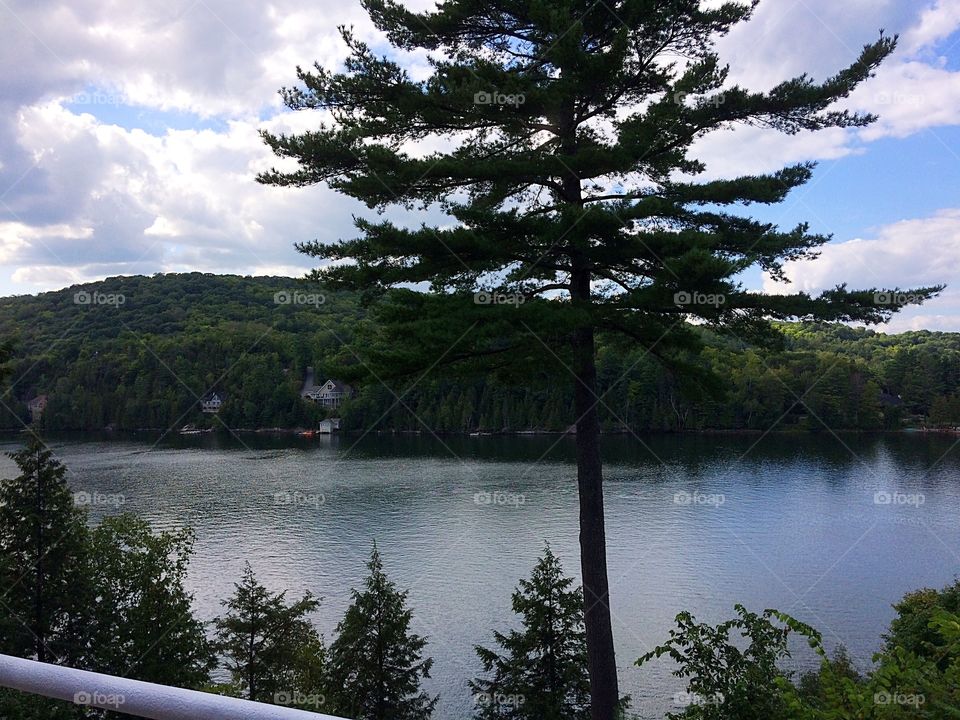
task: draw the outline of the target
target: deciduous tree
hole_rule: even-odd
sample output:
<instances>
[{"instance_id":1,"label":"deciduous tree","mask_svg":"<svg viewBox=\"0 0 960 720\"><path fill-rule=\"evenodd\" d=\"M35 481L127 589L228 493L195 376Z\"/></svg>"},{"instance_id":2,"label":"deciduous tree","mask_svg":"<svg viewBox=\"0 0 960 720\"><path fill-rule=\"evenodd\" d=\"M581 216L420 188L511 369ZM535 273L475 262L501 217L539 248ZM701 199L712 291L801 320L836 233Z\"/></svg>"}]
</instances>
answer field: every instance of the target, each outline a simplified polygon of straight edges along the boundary
<instances>
[{"instance_id":1,"label":"deciduous tree","mask_svg":"<svg viewBox=\"0 0 960 720\"><path fill-rule=\"evenodd\" d=\"M184 588L194 535L188 530L153 532L148 523L129 515L105 518L91 533L90 567L89 578L93 592L87 612L90 618L88 667L96 671L179 687L201 687L209 682L209 672L217 663L203 623L193 616L191 605L192 595Z\"/></svg>"}]
</instances>

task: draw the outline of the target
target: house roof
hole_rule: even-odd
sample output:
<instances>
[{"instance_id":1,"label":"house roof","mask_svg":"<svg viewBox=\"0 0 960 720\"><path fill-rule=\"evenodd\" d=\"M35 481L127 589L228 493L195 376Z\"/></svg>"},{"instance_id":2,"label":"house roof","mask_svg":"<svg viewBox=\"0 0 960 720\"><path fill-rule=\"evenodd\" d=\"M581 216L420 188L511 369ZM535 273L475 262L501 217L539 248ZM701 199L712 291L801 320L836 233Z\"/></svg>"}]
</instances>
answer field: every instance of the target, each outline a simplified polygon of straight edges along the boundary
<instances>
[{"instance_id":1,"label":"house roof","mask_svg":"<svg viewBox=\"0 0 960 720\"><path fill-rule=\"evenodd\" d=\"M328 393L337 393L348 394L352 392L352 388L348 385L334 378L331 378L319 384L304 384L300 392L301 397L314 397Z\"/></svg>"}]
</instances>

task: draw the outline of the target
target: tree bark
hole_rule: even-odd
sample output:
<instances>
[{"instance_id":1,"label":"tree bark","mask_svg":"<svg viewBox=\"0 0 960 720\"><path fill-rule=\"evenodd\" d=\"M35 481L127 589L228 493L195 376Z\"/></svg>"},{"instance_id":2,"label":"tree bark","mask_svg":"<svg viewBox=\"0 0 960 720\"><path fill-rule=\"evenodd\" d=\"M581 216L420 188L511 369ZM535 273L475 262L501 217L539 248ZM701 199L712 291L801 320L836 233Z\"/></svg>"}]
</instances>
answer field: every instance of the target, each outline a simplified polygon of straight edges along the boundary
<instances>
[{"instance_id":1,"label":"tree bark","mask_svg":"<svg viewBox=\"0 0 960 720\"><path fill-rule=\"evenodd\" d=\"M572 343L575 384L576 440L580 513L580 541L588 664L590 684L592 720L613 720L617 715L619 700L618 679L609 603L609 590L607 569L599 419L598 410L594 330L591 324L585 324L575 330ZM589 269L574 270L571 279L573 303L590 305L590 274Z\"/></svg>"}]
</instances>

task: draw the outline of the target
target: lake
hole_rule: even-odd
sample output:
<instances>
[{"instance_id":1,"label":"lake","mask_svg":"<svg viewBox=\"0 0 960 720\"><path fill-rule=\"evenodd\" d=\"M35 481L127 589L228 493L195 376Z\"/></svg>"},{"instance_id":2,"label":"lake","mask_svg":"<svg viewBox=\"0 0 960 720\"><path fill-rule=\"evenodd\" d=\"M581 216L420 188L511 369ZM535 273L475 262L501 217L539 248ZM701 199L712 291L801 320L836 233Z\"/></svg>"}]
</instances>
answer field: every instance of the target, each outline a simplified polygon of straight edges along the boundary
<instances>
[{"instance_id":1,"label":"lake","mask_svg":"<svg viewBox=\"0 0 960 720\"><path fill-rule=\"evenodd\" d=\"M511 627L510 594L519 578L527 575L547 541L572 575L578 575L577 500L572 439L553 436L505 437L334 436L308 440L287 436L54 436L49 445L68 466L70 486L89 497L94 518L121 510L134 512L162 528L191 525L198 536L189 578L199 617L212 619L248 560L263 583L296 595L308 589L325 598L314 620L329 640L348 603L350 588L361 584L373 540L379 544L389 576L408 592L416 631L427 636L435 667L428 689L441 694L437 720L470 717L473 705L465 682L480 671L472 646L490 643L492 630ZM844 643L864 669L893 615L891 605L912 588L946 586L960 571L960 464L956 438L915 433L884 435L651 436L605 438L607 527L612 606L622 686L643 718L659 718L674 706L673 695L682 689L666 660L639 669L632 664L640 654L666 639L676 613L685 609L712 623L729 618L738 602L755 611L774 606L820 629L829 647ZM810 667L815 660L801 649L794 658L797 667ZM0 468L8 478L15 470L5 457ZM2 450L15 449L17 438L6 438Z\"/></svg>"}]
</instances>

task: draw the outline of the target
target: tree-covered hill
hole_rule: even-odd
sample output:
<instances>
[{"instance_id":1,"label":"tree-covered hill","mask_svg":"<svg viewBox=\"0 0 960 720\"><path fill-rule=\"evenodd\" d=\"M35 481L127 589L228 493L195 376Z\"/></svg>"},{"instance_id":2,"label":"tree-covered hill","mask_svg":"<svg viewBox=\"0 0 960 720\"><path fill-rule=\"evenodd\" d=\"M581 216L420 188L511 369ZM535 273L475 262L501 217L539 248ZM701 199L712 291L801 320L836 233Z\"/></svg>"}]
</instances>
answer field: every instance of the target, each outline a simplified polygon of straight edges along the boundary
<instances>
[{"instance_id":1,"label":"tree-covered hill","mask_svg":"<svg viewBox=\"0 0 960 720\"><path fill-rule=\"evenodd\" d=\"M189 424L222 428L311 427L327 413L299 396L307 367L315 367L318 381L334 374L336 363L353 359L350 347L365 316L355 295L323 292L308 283L280 277L245 277L192 273L114 278L38 295L0 298L0 337L15 342L11 378L2 396L2 428L17 429L30 419L27 402L40 394L49 396L43 420L46 430L171 428ZM893 335L839 325L784 325L785 347L777 352L747 348L733 337L708 337L707 348L688 361L712 369L721 380L726 396L712 397L696 386L682 387L642 349L600 344L600 413L608 432L629 428L635 431L810 429L893 429L908 424L960 425L960 334L919 331ZM514 388L483 377L455 381L423 379L411 388L366 384L341 411L346 428L445 432L564 431L572 418L572 400L566 384L545 375L530 385ZM201 413L199 400L214 391L226 399L217 419Z\"/></svg>"},{"instance_id":2,"label":"tree-covered hill","mask_svg":"<svg viewBox=\"0 0 960 720\"><path fill-rule=\"evenodd\" d=\"M307 365L315 365L322 376L324 361L349 340L361 313L354 299L334 294L320 295L316 288L288 278L268 277L255 278L192 273L114 278L44 294L0 299L0 336L14 341L16 359L12 371L12 389L2 398L9 408L3 425L13 428L21 423L9 413L28 418L25 402L42 393L50 398L43 418L46 429L165 428L203 420L198 400L214 391L227 398L220 417L232 427L309 424L317 419L317 410L301 402L298 395Z\"/></svg>"}]
</instances>

